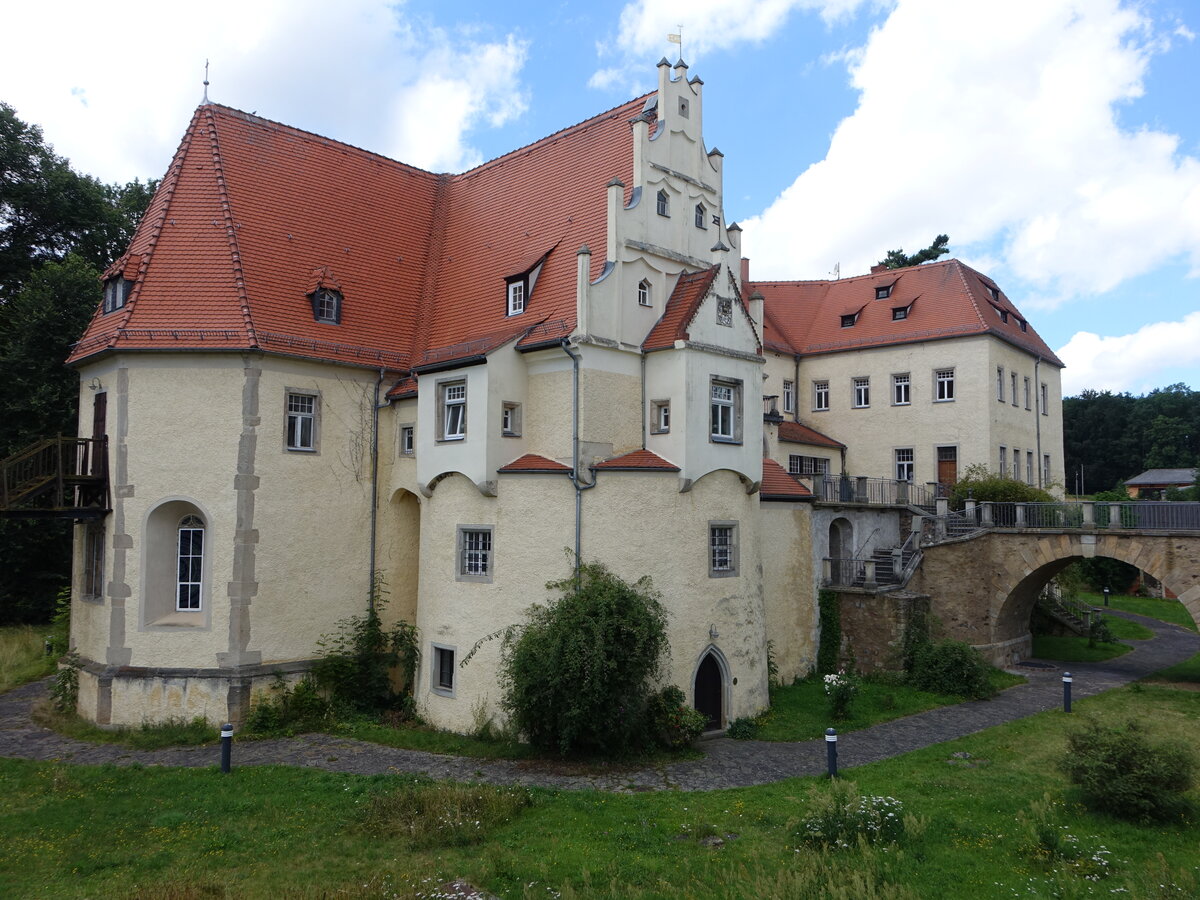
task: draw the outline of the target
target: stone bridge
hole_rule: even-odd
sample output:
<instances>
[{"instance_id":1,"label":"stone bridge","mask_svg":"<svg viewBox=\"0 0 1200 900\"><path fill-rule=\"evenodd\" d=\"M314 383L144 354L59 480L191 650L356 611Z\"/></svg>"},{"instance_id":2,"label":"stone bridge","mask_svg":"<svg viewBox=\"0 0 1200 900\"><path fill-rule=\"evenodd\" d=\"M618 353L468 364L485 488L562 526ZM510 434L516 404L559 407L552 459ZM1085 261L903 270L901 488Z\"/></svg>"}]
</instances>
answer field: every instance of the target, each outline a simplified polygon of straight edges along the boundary
<instances>
[{"instance_id":1,"label":"stone bridge","mask_svg":"<svg viewBox=\"0 0 1200 900\"><path fill-rule=\"evenodd\" d=\"M940 621L948 637L975 645L994 665L1009 665L1031 655L1030 619L1038 593L1052 577L1076 560L1104 556L1128 563L1152 575L1181 600L1194 620L1200 626L1200 532L1165 533L1161 530L1121 528L1118 532L1105 528L1089 529L1085 528L995 528L924 547L921 565L908 586L910 591L930 597L930 610Z\"/></svg>"}]
</instances>

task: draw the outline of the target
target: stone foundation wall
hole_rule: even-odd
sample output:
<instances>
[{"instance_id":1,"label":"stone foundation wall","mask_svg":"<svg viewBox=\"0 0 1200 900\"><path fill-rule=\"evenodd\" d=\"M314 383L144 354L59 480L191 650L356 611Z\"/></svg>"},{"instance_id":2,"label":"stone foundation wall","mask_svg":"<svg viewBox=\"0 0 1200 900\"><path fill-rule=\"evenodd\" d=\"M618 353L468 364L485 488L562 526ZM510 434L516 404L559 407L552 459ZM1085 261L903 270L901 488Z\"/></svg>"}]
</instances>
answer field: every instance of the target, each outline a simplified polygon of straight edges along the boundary
<instances>
[{"instance_id":1,"label":"stone foundation wall","mask_svg":"<svg viewBox=\"0 0 1200 900\"><path fill-rule=\"evenodd\" d=\"M930 602L927 596L904 592L873 593L844 591L838 592L842 634L840 661L844 666L852 663L861 672L902 669L903 665L902 653L904 633L913 614L928 614Z\"/></svg>"}]
</instances>

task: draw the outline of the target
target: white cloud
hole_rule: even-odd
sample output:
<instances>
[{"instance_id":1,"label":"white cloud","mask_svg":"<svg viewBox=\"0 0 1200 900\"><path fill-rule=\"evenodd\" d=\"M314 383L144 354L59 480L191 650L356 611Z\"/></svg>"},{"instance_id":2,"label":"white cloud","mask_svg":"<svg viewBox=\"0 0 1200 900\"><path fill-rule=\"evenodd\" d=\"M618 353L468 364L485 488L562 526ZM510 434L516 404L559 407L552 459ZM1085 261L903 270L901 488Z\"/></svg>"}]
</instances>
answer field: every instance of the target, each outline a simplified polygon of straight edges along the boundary
<instances>
[{"instance_id":1,"label":"white cloud","mask_svg":"<svg viewBox=\"0 0 1200 900\"><path fill-rule=\"evenodd\" d=\"M1057 353L1067 367L1063 373L1063 396L1075 395L1084 389L1143 392L1162 383L1161 373L1200 365L1200 311L1188 314L1181 321L1150 323L1132 334L1119 336L1102 336L1089 332L1078 332Z\"/></svg>"},{"instance_id":2,"label":"white cloud","mask_svg":"<svg viewBox=\"0 0 1200 900\"><path fill-rule=\"evenodd\" d=\"M940 0L899 0L890 16L872 32L860 56L848 56L852 85L861 93L856 111L838 125L825 159L808 167L761 216L742 222L756 277L812 277L840 261L843 273L863 272L889 248L923 248L937 233L950 233L956 255L995 256L1017 278L1036 284L1047 306L1076 293L1101 291L1185 254L1200 269L1200 160L1180 154L1178 138L1155 130L1121 130L1115 111L1144 92L1143 80L1150 58L1170 43L1138 9L1110 0L1016 0L1002 4L945 3Z\"/></svg>"},{"instance_id":3,"label":"white cloud","mask_svg":"<svg viewBox=\"0 0 1200 900\"><path fill-rule=\"evenodd\" d=\"M335 6L322 0L211 0L201 9L141 0L96 3L91 0L60 0L46 4L18 4L4 13L8 44L0 59L0 82L22 119L43 125L47 139L79 169L111 182L161 175L196 104L200 101L205 59L211 60L210 99L375 150L432 168L451 169L470 164L480 156L469 143L472 130L499 125L524 111L526 99L520 81L527 45L510 35L491 38L467 27L448 32L409 15L403 5L380 0L345 0Z\"/></svg>"}]
</instances>

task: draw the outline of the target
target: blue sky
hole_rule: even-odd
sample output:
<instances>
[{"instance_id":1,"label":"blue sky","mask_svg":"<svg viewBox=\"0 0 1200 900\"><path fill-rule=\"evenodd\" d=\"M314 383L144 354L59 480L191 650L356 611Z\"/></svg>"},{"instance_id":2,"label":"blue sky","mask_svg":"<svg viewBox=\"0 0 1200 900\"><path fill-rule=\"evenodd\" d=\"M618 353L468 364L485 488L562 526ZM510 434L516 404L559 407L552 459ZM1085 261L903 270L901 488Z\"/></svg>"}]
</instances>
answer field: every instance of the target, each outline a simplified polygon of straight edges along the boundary
<instances>
[{"instance_id":1,"label":"blue sky","mask_svg":"<svg viewBox=\"0 0 1200 900\"><path fill-rule=\"evenodd\" d=\"M861 274L890 248L919 249L941 231L950 234L953 254L994 277L1066 363L1064 394L1089 388L1139 392L1180 381L1200 389L1200 7L1194 0L1008 0L1001 4L932 0L670 0L516 3L350 0L217 0L181 8L148 0L54 0L5 12L10 39L0 60L0 95L79 168L107 181L160 177L201 94L204 62L211 59L211 99L438 171L455 171L492 158L654 88L658 58L679 53L665 36L680 29L690 73L705 80L705 142L725 153L725 216L746 228L744 245L755 278L817 278Z\"/></svg>"}]
</instances>

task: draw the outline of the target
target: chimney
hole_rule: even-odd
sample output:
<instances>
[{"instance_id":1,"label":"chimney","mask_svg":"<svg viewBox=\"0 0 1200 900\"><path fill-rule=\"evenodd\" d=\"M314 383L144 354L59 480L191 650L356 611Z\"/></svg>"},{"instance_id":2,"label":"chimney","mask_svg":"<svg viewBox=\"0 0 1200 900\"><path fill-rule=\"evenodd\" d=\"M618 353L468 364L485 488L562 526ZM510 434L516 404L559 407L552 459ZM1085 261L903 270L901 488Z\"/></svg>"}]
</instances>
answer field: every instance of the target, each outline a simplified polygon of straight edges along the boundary
<instances>
[{"instance_id":1,"label":"chimney","mask_svg":"<svg viewBox=\"0 0 1200 900\"><path fill-rule=\"evenodd\" d=\"M873 265L870 269L870 275L878 274L883 272L888 271L888 267L883 264Z\"/></svg>"},{"instance_id":2,"label":"chimney","mask_svg":"<svg viewBox=\"0 0 1200 900\"><path fill-rule=\"evenodd\" d=\"M744 284L750 282L750 260L743 256L741 259L740 273L742 282Z\"/></svg>"},{"instance_id":3,"label":"chimney","mask_svg":"<svg viewBox=\"0 0 1200 900\"><path fill-rule=\"evenodd\" d=\"M624 197L624 183L618 178L614 177L607 185L607 235L606 260L617 261L619 254L617 243L617 217L622 208Z\"/></svg>"},{"instance_id":4,"label":"chimney","mask_svg":"<svg viewBox=\"0 0 1200 900\"><path fill-rule=\"evenodd\" d=\"M762 332L764 315L764 303L765 299L762 293L756 290L749 296L749 313L761 337Z\"/></svg>"},{"instance_id":5,"label":"chimney","mask_svg":"<svg viewBox=\"0 0 1200 900\"><path fill-rule=\"evenodd\" d=\"M576 331L583 334L588 334L588 324L587 320L589 301L591 251L585 243L577 253L577 298Z\"/></svg>"}]
</instances>

